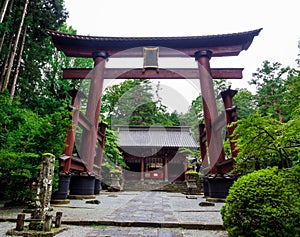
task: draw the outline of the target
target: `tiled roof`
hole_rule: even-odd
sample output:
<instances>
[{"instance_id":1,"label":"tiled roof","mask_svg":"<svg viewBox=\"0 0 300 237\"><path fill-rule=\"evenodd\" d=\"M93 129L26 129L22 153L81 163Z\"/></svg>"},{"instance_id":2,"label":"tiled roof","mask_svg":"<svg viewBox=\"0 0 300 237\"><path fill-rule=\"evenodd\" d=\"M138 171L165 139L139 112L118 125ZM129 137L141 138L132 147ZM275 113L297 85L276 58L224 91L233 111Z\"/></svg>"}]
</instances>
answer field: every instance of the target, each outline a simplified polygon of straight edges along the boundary
<instances>
[{"instance_id":1,"label":"tiled roof","mask_svg":"<svg viewBox=\"0 0 300 237\"><path fill-rule=\"evenodd\" d=\"M124 147L170 147L193 148L198 148L199 146L195 140L194 135L191 131L190 127L186 126L163 127L159 126L153 126L149 127L141 126L118 126L119 144L121 148Z\"/></svg>"}]
</instances>

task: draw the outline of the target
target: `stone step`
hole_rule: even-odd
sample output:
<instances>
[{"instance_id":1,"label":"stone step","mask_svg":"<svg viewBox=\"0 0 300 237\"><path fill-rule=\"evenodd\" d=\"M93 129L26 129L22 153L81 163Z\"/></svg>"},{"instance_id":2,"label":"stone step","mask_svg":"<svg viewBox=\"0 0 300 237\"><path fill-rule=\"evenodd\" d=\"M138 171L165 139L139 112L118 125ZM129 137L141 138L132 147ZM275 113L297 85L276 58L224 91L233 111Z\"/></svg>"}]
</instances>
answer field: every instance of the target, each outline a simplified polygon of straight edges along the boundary
<instances>
[{"instance_id":1,"label":"stone step","mask_svg":"<svg viewBox=\"0 0 300 237\"><path fill-rule=\"evenodd\" d=\"M148 180L143 182L139 181L126 181L124 185L124 190L127 191L160 191L179 192L186 192L187 189L186 184L185 182L178 182L174 183L161 181L158 181Z\"/></svg>"}]
</instances>

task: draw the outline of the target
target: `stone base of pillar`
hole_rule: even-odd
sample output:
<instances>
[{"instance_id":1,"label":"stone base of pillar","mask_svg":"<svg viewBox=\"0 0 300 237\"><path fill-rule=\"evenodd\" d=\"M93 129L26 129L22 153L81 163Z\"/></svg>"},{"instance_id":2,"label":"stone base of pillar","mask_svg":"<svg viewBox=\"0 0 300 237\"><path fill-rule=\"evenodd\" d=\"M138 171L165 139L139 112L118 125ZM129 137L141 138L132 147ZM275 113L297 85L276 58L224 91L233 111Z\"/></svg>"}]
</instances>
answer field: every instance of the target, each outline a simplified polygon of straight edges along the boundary
<instances>
[{"instance_id":1,"label":"stone base of pillar","mask_svg":"<svg viewBox=\"0 0 300 237\"><path fill-rule=\"evenodd\" d=\"M209 188L208 179L206 175L203 179L203 189L204 195L205 197L209 197Z\"/></svg>"},{"instance_id":2,"label":"stone base of pillar","mask_svg":"<svg viewBox=\"0 0 300 237\"><path fill-rule=\"evenodd\" d=\"M68 196L70 183L71 177L70 175L60 175L59 179L58 190L52 194L51 199L51 201L56 200L66 200Z\"/></svg>"},{"instance_id":3,"label":"stone base of pillar","mask_svg":"<svg viewBox=\"0 0 300 237\"><path fill-rule=\"evenodd\" d=\"M100 194L101 186L101 180L98 178L96 178L95 181L94 194L96 195Z\"/></svg>"},{"instance_id":4,"label":"stone base of pillar","mask_svg":"<svg viewBox=\"0 0 300 237\"><path fill-rule=\"evenodd\" d=\"M214 174L208 176L209 198L226 198L228 194L229 190L232 185L234 181L234 176L232 175L228 175Z\"/></svg>"},{"instance_id":5,"label":"stone base of pillar","mask_svg":"<svg viewBox=\"0 0 300 237\"><path fill-rule=\"evenodd\" d=\"M75 175L71 177L70 188L70 195L94 195L95 189L95 176L83 175Z\"/></svg>"}]
</instances>

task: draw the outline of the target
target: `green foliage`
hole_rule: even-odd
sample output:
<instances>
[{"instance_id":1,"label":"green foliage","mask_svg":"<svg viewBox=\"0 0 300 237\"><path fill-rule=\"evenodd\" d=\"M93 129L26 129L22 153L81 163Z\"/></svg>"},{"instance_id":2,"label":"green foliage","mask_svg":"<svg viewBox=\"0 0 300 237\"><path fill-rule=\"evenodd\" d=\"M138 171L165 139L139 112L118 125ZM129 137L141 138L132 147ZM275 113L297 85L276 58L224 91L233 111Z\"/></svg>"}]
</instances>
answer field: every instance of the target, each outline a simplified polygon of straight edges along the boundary
<instances>
[{"instance_id":1,"label":"green foliage","mask_svg":"<svg viewBox=\"0 0 300 237\"><path fill-rule=\"evenodd\" d=\"M286 121L290 118L286 108L289 106L285 101L284 94L287 90L286 79L290 75L291 71L290 67L284 67L278 62L271 63L268 61L264 61L262 67L257 69L257 71L253 74L253 78L250 83L257 86L256 98L259 110L260 113L264 115L271 115L276 118L280 121Z\"/></svg>"},{"instance_id":2,"label":"green foliage","mask_svg":"<svg viewBox=\"0 0 300 237\"><path fill-rule=\"evenodd\" d=\"M20 81L21 85L18 86L17 94L19 95L25 107L41 115L52 114L52 113L66 109L70 103L70 98L68 91L81 86L80 82L76 80L62 80L62 68L90 68L94 65L92 59L80 58L68 58L61 52L55 49L51 42L51 37L45 39L49 48L49 51L47 55L44 59L46 63L38 68L34 67L30 70L31 74L36 68L40 73L35 75L36 81L28 83L28 82L22 80L27 80L27 76L23 78L21 74ZM75 34L77 32L71 27L69 27L64 24L59 29L59 31L71 34ZM31 97L26 96L27 92L31 94ZM34 85L34 89L30 88ZM34 90L34 94L30 92Z\"/></svg>"},{"instance_id":3,"label":"green foliage","mask_svg":"<svg viewBox=\"0 0 300 237\"><path fill-rule=\"evenodd\" d=\"M238 93L233 97L233 105L237 107L238 108L237 113L237 119L247 118L250 115L255 113L257 108L256 105L255 101L254 96L250 91L244 88L240 89L238 89Z\"/></svg>"},{"instance_id":4,"label":"green foliage","mask_svg":"<svg viewBox=\"0 0 300 237\"><path fill-rule=\"evenodd\" d=\"M300 108L300 71L293 70L291 74L288 78L286 82L286 85L287 89L284 94L285 99L288 106L287 109L289 114L291 114L292 110L295 108Z\"/></svg>"},{"instance_id":5,"label":"green foliage","mask_svg":"<svg viewBox=\"0 0 300 237\"><path fill-rule=\"evenodd\" d=\"M198 172L197 172L193 170L189 170L185 172L186 175L197 176L198 176Z\"/></svg>"},{"instance_id":6,"label":"green foliage","mask_svg":"<svg viewBox=\"0 0 300 237\"><path fill-rule=\"evenodd\" d=\"M105 141L104 154L104 160L110 168L114 167L117 165L124 167L126 166L125 162L122 159L122 154L118 146L117 141L118 138L117 133L109 128L107 128L106 131Z\"/></svg>"},{"instance_id":7,"label":"green foliage","mask_svg":"<svg viewBox=\"0 0 300 237\"><path fill-rule=\"evenodd\" d=\"M59 88L55 88L56 92L53 97L48 95L52 95L53 87L59 83L53 83L53 77L48 77L44 70L50 66L50 62L54 54L54 48L46 32L46 29L58 30L65 21L68 15L66 11L62 0L31 0L29 3L23 28L27 29L25 43L22 56L22 60L16 86L16 95L20 97L26 107L35 110L41 114L51 113L60 106L53 98L59 95L60 97L64 96L57 92ZM11 43L15 36L19 26L23 8L25 1L21 0L10 1L10 2L0 32L4 39L0 58L1 72L4 72L4 68L8 66L5 63L12 49ZM9 89L12 83L12 78L14 73L12 73L9 84ZM0 86L3 79L4 74L0 76ZM21 45L19 42L17 53L20 51ZM13 66L13 71L16 70L16 61ZM67 84L67 82L60 82L61 89L63 83ZM53 103L48 102L48 98ZM23 29L21 34L25 33Z\"/></svg>"},{"instance_id":8,"label":"green foliage","mask_svg":"<svg viewBox=\"0 0 300 237\"><path fill-rule=\"evenodd\" d=\"M63 149L66 130L71 121L68 111L56 112L43 117L27 109L24 109L18 100L11 101L8 95L0 94L0 164L0 173L1 187L5 198L9 198L21 202L31 199L34 193L32 187L32 183L37 181L38 175L38 167L41 161L40 157L44 153L49 152L54 153L56 157L60 156Z\"/></svg>"},{"instance_id":9,"label":"green foliage","mask_svg":"<svg viewBox=\"0 0 300 237\"><path fill-rule=\"evenodd\" d=\"M28 153L15 153L4 150L0 150L0 191L2 194L4 199L9 199L16 202L23 203L28 200L31 200L34 196L33 183L37 181L39 166L41 161L40 157L36 154Z\"/></svg>"},{"instance_id":10,"label":"green foliage","mask_svg":"<svg viewBox=\"0 0 300 237\"><path fill-rule=\"evenodd\" d=\"M165 106L162 104L161 99L158 94L160 87L158 83L155 89L151 84L150 80L127 80L119 84L106 88L102 100L101 113L104 114L106 121L108 121L111 126L118 125L137 125L150 126L155 124L159 124L165 126L179 125L179 121L177 117L176 113L168 113Z\"/></svg>"},{"instance_id":11,"label":"green foliage","mask_svg":"<svg viewBox=\"0 0 300 237\"><path fill-rule=\"evenodd\" d=\"M290 169L280 170L276 167L260 170L244 176L238 179L232 186L226 199L226 204L222 207L221 212L224 226L228 232L230 237L246 237L261 236L291 237L300 236L300 202L299 198L300 194L300 166L295 166Z\"/></svg>"},{"instance_id":12,"label":"green foliage","mask_svg":"<svg viewBox=\"0 0 300 237\"><path fill-rule=\"evenodd\" d=\"M299 164L300 156L300 137L299 133L300 127L300 114L296 112L292 119L285 123L281 123L276 119L269 116L263 117L258 114L252 115L247 118L239 120L237 128L235 130L234 134L237 144L238 155L236 159L235 171L241 176L250 172L271 166L289 167L292 161L295 164Z\"/></svg>"}]
</instances>

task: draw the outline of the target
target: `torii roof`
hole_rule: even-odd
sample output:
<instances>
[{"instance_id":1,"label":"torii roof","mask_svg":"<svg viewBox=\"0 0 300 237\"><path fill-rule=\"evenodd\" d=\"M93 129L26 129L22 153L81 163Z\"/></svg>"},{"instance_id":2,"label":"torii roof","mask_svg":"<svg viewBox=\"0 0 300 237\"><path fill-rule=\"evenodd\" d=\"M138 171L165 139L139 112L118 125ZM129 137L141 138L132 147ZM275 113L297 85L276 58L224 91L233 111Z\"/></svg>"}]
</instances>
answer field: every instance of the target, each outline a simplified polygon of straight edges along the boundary
<instances>
[{"instance_id":1,"label":"torii roof","mask_svg":"<svg viewBox=\"0 0 300 237\"><path fill-rule=\"evenodd\" d=\"M191 131L191 127L187 126L168 126L164 127L160 126L118 126L119 144L120 148L129 147L143 147L141 148L150 147L165 147L188 148L199 148L199 146L195 140L192 132Z\"/></svg>"},{"instance_id":2,"label":"torii roof","mask_svg":"<svg viewBox=\"0 0 300 237\"><path fill-rule=\"evenodd\" d=\"M117 57L138 57L142 56L142 51L136 48L145 47L156 46L160 47L160 56L164 57L165 56L170 57L174 56L179 57L184 55L193 57L195 52L202 50L210 50L213 52L212 57L227 56L236 56L243 50L247 50L251 44L255 36L259 34L262 29L263 28L244 32L226 34L195 36L167 37L112 37L88 36L69 34L48 30L46 31L52 38L52 40L57 49L64 52L66 56L75 57L92 57L92 52L106 51L110 56L114 55Z\"/></svg>"}]
</instances>

